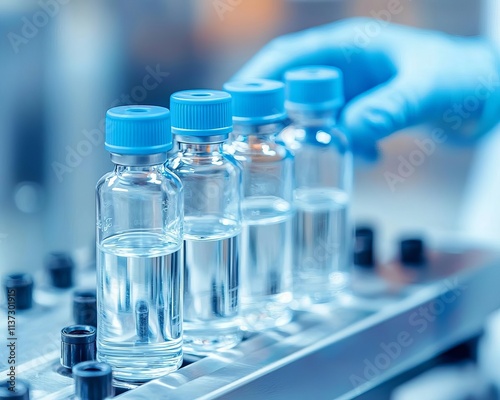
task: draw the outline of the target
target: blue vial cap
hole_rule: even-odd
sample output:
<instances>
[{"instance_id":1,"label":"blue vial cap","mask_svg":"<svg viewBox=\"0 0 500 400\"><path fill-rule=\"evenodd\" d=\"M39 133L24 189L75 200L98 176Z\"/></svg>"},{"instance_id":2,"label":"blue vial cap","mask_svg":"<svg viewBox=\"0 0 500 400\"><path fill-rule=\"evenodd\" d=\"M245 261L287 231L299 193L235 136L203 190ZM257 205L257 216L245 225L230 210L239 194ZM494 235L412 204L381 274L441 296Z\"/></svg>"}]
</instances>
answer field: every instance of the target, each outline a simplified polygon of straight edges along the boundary
<instances>
[{"instance_id":1,"label":"blue vial cap","mask_svg":"<svg viewBox=\"0 0 500 400\"><path fill-rule=\"evenodd\" d=\"M344 103L343 76L342 71L338 68L326 66L309 66L290 70L285 73L286 91L286 98L285 107L289 110L310 110L319 111L340 108Z\"/></svg>"},{"instance_id":2,"label":"blue vial cap","mask_svg":"<svg viewBox=\"0 0 500 400\"><path fill-rule=\"evenodd\" d=\"M170 113L168 109L156 106L122 106L109 109L106 115L106 132L105 149L112 153L127 155L135 155L165 153L172 148L172 135L170 129Z\"/></svg>"},{"instance_id":3,"label":"blue vial cap","mask_svg":"<svg viewBox=\"0 0 500 400\"><path fill-rule=\"evenodd\" d=\"M227 82L223 88L230 93L233 99L233 121L238 123L249 124L270 123L285 119L286 115L284 107L285 97L285 87L283 83L278 81L262 79L252 79L250 80Z\"/></svg>"},{"instance_id":4,"label":"blue vial cap","mask_svg":"<svg viewBox=\"0 0 500 400\"><path fill-rule=\"evenodd\" d=\"M172 132L177 135L190 136L203 136L226 135L232 131L232 105L231 96L228 92L212 90L186 90L172 94L170 104L172 116Z\"/></svg>"}]
</instances>

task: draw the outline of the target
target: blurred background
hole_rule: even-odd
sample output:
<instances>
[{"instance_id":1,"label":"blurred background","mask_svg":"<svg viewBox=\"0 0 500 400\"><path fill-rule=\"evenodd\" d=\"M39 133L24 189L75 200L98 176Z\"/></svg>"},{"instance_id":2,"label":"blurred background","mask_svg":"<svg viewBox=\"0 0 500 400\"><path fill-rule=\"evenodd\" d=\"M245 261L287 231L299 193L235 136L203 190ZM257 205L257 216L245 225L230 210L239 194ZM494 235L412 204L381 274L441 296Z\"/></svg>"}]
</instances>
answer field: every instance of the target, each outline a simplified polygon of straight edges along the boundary
<instances>
[{"instance_id":1,"label":"blurred background","mask_svg":"<svg viewBox=\"0 0 500 400\"><path fill-rule=\"evenodd\" d=\"M177 90L193 88L219 88L257 51L270 40L279 35L354 16L374 16L387 7L387 0L71 0L0 0L0 172L0 273L17 272L34 272L41 270L45 255L51 251L70 251L80 267L93 263L95 248L94 186L98 179L113 167L104 148L104 114L109 107L126 104L149 104L169 106L169 95ZM353 214L355 221L372 223L377 225L380 250L388 254L393 250L396 237L402 233L423 233L430 237L448 237L461 234L464 204L471 189L469 178L476 162L477 147L442 144L403 182L391 187L384 176L386 172L396 173L402 157L406 159L417 147L415 139L429 133L427 128L417 128L393 136L380 142L382 158L375 164L356 161ZM402 12L391 17L393 22L460 35L491 35L500 28L497 0L401 0ZM465 374L474 381L476 371ZM372 394L367 397L374 399L387 397Z\"/></svg>"},{"instance_id":2,"label":"blurred background","mask_svg":"<svg viewBox=\"0 0 500 400\"><path fill-rule=\"evenodd\" d=\"M100 1L96 0L1 0L0 5L0 127L2 138L0 149L0 272L31 271L41 268L44 254L50 251L71 251L79 264L92 262L94 255L94 186L100 176L111 168L109 156L103 147L103 118L108 107L125 104L151 104L168 106L170 94L176 90L192 88L219 88L257 51L275 36L354 16L375 16L387 7L387 0L187 0ZM416 149L415 135L425 135L425 128L394 136L381 142L382 158L377 164L369 165L357 162L353 213L356 220L375 223L379 229L379 246L392 248L392 236L401 231L433 233L458 231L463 196L474 152L474 148L440 145L409 178L393 187L388 184L384 172L396 173L401 160ZM478 35L496 27L488 22L487 1L465 0L402 0L402 12L391 16L392 22L440 30L457 35Z\"/></svg>"}]
</instances>

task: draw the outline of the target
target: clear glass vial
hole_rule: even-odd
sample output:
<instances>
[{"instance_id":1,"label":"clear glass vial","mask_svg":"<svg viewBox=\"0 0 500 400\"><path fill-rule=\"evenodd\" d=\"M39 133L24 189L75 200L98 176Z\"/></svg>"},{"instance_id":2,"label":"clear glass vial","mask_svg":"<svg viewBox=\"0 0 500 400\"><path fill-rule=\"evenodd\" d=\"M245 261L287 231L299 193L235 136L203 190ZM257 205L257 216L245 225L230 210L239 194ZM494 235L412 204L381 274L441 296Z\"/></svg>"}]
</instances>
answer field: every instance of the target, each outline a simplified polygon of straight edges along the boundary
<instances>
[{"instance_id":1,"label":"clear glass vial","mask_svg":"<svg viewBox=\"0 0 500 400\"><path fill-rule=\"evenodd\" d=\"M172 130L179 147L178 155L168 160L168 166L181 178L185 191L184 244L183 249L185 280L184 299L184 351L193 354L207 354L217 350L231 348L242 340L239 317L239 241L241 230L241 168L234 159L223 151L223 145L232 130L231 109L231 96L225 92L204 90L190 90L175 93L171 96Z\"/></svg>"},{"instance_id":2,"label":"clear glass vial","mask_svg":"<svg viewBox=\"0 0 500 400\"><path fill-rule=\"evenodd\" d=\"M277 134L284 128L283 121L286 116L284 108L284 84L276 81L256 79L246 81L228 82L223 88L233 96L233 117L234 129L228 150L243 167L243 199L242 203L243 229L240 243L241 277L241 311L244 330L257 331L283 325L291 320L292 277L293 217L294 162L293 155L284 145L276 143Z\"/></svg>"},{"instance_id":3,"label":"clear glass vial","mask_svg":"<svg viewBox=\"0 0 500 400\"><path fill-rule=\"evenodd\" d=\"M129 384L141 383L166 374L179 368L182 362L182 261L181 257L183 205L183 191L181 181L164 166L172 140L169 111L163 107L143 106L126 106L109 109L106 118L106 147L115 166L114 170L101 178L96 187L97 235L97 273L98 279L97 302L98 314L97 359L113 366L115 380Z\"/></svg>"},{"instance_id":4,"label":"clear glass vial","mask_svg":"<svg viewBox=\"0 0 500 400\"><path fill-rule=\"evenodd\" d=\"M295 155L296 185L294 199L296 209L294 255L294 295L302 305L306 305L329 302L348 287L351 267L351 228L349 222L348 211L351 198L352 174L352 157L347 136L338 126L336 118L344 102L342 72L334 67L312 66L290 70L285 74L286 88L286 100L285 105L291 124L281 132L281 138L286 145Z\"/></svg>"}]
</instances>

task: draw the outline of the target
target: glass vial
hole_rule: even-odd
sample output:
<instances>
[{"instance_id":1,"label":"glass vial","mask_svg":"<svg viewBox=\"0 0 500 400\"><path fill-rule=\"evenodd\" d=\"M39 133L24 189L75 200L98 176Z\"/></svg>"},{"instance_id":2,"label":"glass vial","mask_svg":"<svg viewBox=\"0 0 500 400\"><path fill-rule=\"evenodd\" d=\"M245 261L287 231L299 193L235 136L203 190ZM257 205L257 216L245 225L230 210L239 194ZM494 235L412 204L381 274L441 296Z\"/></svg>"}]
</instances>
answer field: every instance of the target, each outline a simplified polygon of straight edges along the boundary
<instances>
[{"instance_id":1,"label":"glass vial","mask_svg":"<svg viewBox=\"0 0 500 400\"><path fill-rule=\"evenodd\" d=\"M257 331L287 324L291 319L292 277L293 217L294 160L292 153L283 145L276 143L276 137L283 128L283 122L285 118L284 101L284 84L276 81L256 79L253 80L226 83L223 88L230 93L233 99L233 117L234 129L228 150L243 167L243 197L242 205L243 229L240 243L241 277L241 311L244 329L252 331Z\"/></svg>"},{"instance_id":2,"label":"glass vial","mask_svg":"<svg viewBox=\"0 0 500 400\"><path fill-rule=\"evenodd\" d=\"M97 359L112 366L115 380L130 383L141 383L166 374L179 368L182 362L182 262L181 258L183 203L183 191L181 181L164 166L172 140L170 129L170 113L166 108L149 106L126 106L109 109L106 118L106 140L105 147L111 154L111 159L115 166L114 170L101 178L96 187L97 235L97 269L98 283L97 300L98 314Z\"/></svg>"},{"instance_id":3,"label":"glass vial","mask_svg":"<svg viewBox=\"0 0 500 400\"><path fill-rule=\"evenodd\" d=\"M174 93L171 97L172 129L179 147L178 155L168 160L168 165L180 178L185 189L184 245L183 250L185 283L184 292L184 351L193 354L207 354L216 350L230 348L241 342L242 334L239 325L239 241L241 229L241 169L234 159L223 151L223 145L232 130L231 109L231 96L225 92L204 90L191 90Z\"/></svg>"},{"instance_id":4,"label":"glass vial","mask_svg":"<svg viewBox=\"0 0 500 400\"><path fill-rule=\"evenodd\" d=\"M281 138L286 145L295 155L296 186L294 196L296 210L294 254L294 295L302 305L307 305L330 302L349 285L351 262L351 231L348 215L352 182L352 156L346 134L338 127L336 118L344 102L342 74L340 70L332 67L312 66L290 70L285 74L286 88L286 100L285 105L291 124L281 132Z\"/></svg>"}]
</instances>

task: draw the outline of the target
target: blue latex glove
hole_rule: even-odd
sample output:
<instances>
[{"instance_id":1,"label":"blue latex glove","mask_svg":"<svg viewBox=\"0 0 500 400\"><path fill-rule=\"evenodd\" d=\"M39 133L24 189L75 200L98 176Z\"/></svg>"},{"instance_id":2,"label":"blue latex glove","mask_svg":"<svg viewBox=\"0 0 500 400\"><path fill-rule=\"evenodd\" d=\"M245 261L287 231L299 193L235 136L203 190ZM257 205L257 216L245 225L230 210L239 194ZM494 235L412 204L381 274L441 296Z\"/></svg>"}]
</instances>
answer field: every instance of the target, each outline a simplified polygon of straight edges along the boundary
<instances>
[{"instance_id":1,"label":"blue latex glove","mask_svg":"<svg viewBox=\"0 0 500 400\"><path fill-rule=\"evenodd\" d=\"M347 103L341 115L341 121L351 133L354 150L368 158L375 158L377 140L405 127L426 122L432 122L455 134L470 137L488 131L500 120L500 64L496 50L485 41L477 38L456 37L433 31L427 31L391 24L377 20L355 18L280 37L272 41L250 60L234 78L239 79L259 77L281 79L285 70L295 66L324 64L338 67L344 71Z\"/></svg>"}]
</instances>

